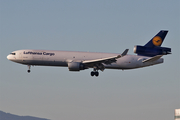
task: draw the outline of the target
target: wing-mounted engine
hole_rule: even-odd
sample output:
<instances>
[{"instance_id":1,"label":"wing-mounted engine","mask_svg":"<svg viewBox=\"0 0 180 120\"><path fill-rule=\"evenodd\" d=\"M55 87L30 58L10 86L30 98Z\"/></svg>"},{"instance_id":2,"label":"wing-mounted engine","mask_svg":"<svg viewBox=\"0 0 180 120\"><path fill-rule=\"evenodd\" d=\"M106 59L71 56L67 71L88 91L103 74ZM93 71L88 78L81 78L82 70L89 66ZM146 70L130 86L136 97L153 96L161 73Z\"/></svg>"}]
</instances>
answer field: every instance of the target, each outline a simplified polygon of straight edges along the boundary
<instances>
[{"instance_id":1,"label":"wing-mounted engine","mask_svg":"<svg viewBox=\"0 0 180 120\"><path fill-rule=\"evenodd\" d=\"M68 66L69 71L78 71L86 69L88 69L88 67L86 67L83 63L77 62L70 62L69 61Z\"/></svg>"},{"instance_id":2,"label":"wing-mounted engine","mask_svg":"<svg viewBox=\"0 0 180 120\"><path fill-rule=\"evenodd\" d=\"M137 53L138 55L149 56L164 55L171 54L171 48L164 47L160 47L156 46L157 47L151 47L139 46L135 46L134 49L134 53Z\"/></svg>"}]
</instances>

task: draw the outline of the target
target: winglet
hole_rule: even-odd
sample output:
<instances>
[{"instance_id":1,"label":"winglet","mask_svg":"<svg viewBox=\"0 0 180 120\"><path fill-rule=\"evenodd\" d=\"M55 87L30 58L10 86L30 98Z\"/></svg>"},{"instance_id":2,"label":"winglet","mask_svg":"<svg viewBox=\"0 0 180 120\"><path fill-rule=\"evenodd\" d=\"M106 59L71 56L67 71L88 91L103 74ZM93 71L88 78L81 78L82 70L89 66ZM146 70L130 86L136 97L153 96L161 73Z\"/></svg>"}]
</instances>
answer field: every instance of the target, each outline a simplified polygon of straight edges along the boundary
<instances>
[{"instance_id":1,"label":"winglet","mask_svg":"<svg viewBox=\"0 0 180 120\"><path fill-rule=\"evenodd\" d=\"M127 55L127 54L129 50L130 49L126 49L121 55L122 57L126 55Z\"/></svg>"}]
</instances>

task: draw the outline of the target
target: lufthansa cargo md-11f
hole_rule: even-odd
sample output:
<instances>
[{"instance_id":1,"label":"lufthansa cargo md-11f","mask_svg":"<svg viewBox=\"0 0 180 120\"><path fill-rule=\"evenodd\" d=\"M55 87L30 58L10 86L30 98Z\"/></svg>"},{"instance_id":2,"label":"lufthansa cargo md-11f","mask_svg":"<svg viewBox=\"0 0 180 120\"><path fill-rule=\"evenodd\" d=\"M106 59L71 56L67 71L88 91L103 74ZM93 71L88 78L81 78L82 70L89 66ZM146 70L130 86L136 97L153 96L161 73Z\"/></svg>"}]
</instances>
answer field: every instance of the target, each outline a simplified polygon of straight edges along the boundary
<instances>
[{"instance_id":1,"label":"lufthansa cargo md-11f","mask_svg":"<svg viewBox=\"0 0 180 120\"><path fill-rule=\"evenodd\" d=\"M143 46L138 45L134 47L134 53L138 54L136 55L129 55L127 54L128 50L127 48L122 54L110 53L85 52L65 51L43 50L32 50L34 49L18 50L13 52L8 55L7 58L8 59L14 62L26 65L28 66L28 74L30 71L30 67L35 65L40 66L53 66L68 67L69 71L77 71L84 70L89 68L93 68L93 71L91 72L91 76L98 76L99 74L98 70L104 71L106 69L122 69L122 70L139 68L153 65L163 63L163 58L160 58L164 55L171 54L171 48L164 47L160 47L168 31L162 30L159 33L153 37L148 43Z\"/></svg>"}]
</instances>

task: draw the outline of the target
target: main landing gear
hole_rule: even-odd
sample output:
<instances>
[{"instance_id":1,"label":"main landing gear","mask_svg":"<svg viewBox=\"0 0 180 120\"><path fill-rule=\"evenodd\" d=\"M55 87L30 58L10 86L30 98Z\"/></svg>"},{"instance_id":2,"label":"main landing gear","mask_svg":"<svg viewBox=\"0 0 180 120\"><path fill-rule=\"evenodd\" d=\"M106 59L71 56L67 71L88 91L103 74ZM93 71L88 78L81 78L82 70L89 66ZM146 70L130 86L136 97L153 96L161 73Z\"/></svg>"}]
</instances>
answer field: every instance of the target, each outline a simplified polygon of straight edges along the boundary
<instances>
[{"instance_id":1,"label":"main landing gear","mask_svg":"<svg viewBox=\"0 0 180 120\"><path fill-rule=\"evenodd\" d=\"M30 69L31 65L28 65L28 69L27 72L30 73Z\"/></svg>"},{"instance_id":2,"label":"main landing gear","mask_svg":"<svg viewBox=\"0 0 180 120\"><path fill-rule=\"evenodd\" d=\"M99 75L99 74L98 70L95 66L92 72L91 71L91 76L95 76L98 77Z\"/></svg>"},{"instance_id":3,"label":"main landing gear","mask_svg":"<svg viewBox=\"0 0 180 120\"><path fill-rule=\"evenodd\" d=\"M99 72L97 71L92 71L91 74L91 76L94 76L94 74L97 78L99 76Z\"/></svg>"}]
</instances>

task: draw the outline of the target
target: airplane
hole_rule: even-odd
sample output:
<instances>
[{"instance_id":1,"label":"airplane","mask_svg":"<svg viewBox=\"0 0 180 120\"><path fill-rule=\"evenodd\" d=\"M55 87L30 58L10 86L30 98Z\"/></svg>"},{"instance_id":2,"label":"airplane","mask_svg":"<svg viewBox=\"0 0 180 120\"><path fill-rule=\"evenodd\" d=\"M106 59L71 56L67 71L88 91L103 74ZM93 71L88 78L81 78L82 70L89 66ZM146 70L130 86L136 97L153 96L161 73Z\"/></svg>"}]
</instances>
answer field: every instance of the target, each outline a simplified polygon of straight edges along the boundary
<instances>
[{"instance_id":1,"label":"airplane","mask_svg":"<svg viewBox=\"0 0 180 120\"><path fill-rule=\"evenodd\" d=\"M126 49L122 54L114 53L108 53L92 52L88 52L66 51L44 50L38 50L30 49L20 50L14 51L7 56L8 60L28 66L28 68L27 72L30 73L30 67L33 66L53 66L68 67L69 71L79 71L91 68L94 70L89 74L92 76L99 76L99 72L97 71L103 71L106 69L123 69L121 70L140 68L154 65L159 64L164 62L163 58L160 58L164 55L172 54L171 53L171 48L164 47L160 47L163 42L165 37L168 32L167 30L162 30L152 38L148 43L143 46L138 45L134 46L134 53L138 54L136 55L131 55L127 54L129 49Z\"/></svg>"}]
</instances>

